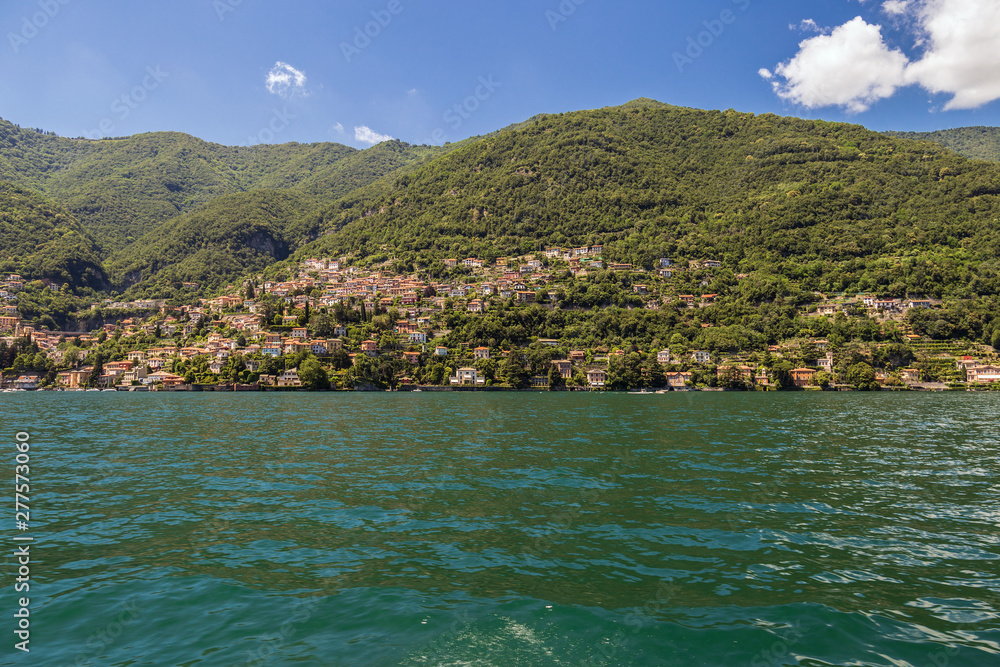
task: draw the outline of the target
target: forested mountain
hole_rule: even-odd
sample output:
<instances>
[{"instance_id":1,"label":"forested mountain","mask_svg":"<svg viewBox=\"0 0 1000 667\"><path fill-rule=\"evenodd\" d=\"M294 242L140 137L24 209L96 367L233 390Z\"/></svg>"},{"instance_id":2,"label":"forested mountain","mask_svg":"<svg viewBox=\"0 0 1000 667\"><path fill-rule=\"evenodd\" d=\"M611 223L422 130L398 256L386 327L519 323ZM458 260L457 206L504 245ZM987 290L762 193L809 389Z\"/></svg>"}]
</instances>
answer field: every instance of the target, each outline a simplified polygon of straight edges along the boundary
<instances>
[{"instance_id":1,"label":"forested mountain","mask_svg":"<svg viewBox=\"0 0 1000 667\"><path fill-rule=\"evenodd\" d=\"M119 286L133 294L161 298L176 294L181 282L197 282L203 287L211 290L252 271L259 271L269 264L286 258L290 253L318 237L324 222L319 212L343 194L368 187L380 192L390 188L396 175L403 174L452 149L426 146L411 146L398 141L389 141L364 151L358 151L338 162L334 168L310 168L314 154L306 153L299 155L291 171L277 170L258 179L261 187L286 189L259 189L221 196L194 210L160 223L130 245L112 254L106 262L111 276Z\"/></svg>"},{"instance_id":2,"label":"forested mountain","mask_svg":"<svg viewBox=\"0 0 1000 667\"><path fill-rule=\"evenodd\" d=\"M968 158L996 162L1000 162L1000 128L977 126L921 133L915 132L891 132L885 133L894 137L938 143Z\"/></svg>"},{"instance_id":3,"label":"forested mountain","mask_svg":"<svg viewBox=\"0 0 1000 667\"><path fill-rule=\"evenodd\" d=\"M103 259L116 289L147 296L172 296L181 282L198 282L210 290L293 255L348 255L365 263L393 259L401 269L427 267L446 257L518 255L552 245L604 244L604 259L651 269L661 256L685 260L719 259L730 272L794 281L804 289L962 296L1000 293L1000 165L966 159L937 144L868 131L860 126L726 111L702 111L640 99L620 107L536 117L486 136L443 147L411 146L394 140L363 151L335 144L223 147L174 132L98 141L63 138L0 121L0 177L16 184L4 186L4 266L38 275L69 276L71 285L104 285ZM997 130L968 128L953 135L986 147ZM13 220L37 221L19 233Z\"/></svg>"},{"instance_id":4,"label":"forested mountain","mask_svg":"<svg viewBox=\"0 0 1000 667\"><path fill-rule=\"evenodd\" d=\"M166 132L145 134L127 138L100 140L68 139L34 130L24 130L0 119L0 178L40 191L64 206L90 230L105 256L119 251L161 223L196 209L220 196L262 189L296 188L327 203L402 167L443 151L433 147L411 147L400 142L390 142L362 151L334 143L265 145L250 147L229 147L208 143L185 134Z\"/></svg>"},{"instance_id":5,"label":"forested mountain","mask_svg":"<svg viewBox=\"0 0 1000 667\"><path fill-rule=\"evenodd\" d=\"M400 179L392 190L373 196L366 191L341 199L323 215L327 235L298 254L350 255L375 261L396 258L404 268L447 257L493 257L531 252L548 245L605 244L605 258L650 269L660 256L696 260L715 258L735 272L781 275L815 289L831 291L901 289L928 294L999 293L1000 283L1000 166L969 160L933 144L889 137L854 125L741 113L702 111L640 101L622 107L546 116L471 143Z\"/></svg>"},{"instance_id":6,"label":"forested mountain","mask_svg":"<svg viewBox=\"0 0 1000 667\"><path fill-rule=\"evenodd\" d=\"M272 263L287 258L292 250L315 238L318 234L321 219L314 211L315 203L310 196L291 190L258 190L250 193L224 195L193 212L172 220L149 232L124 252L112 257L108 262L109 272L124 285L134 285L133 293L161 298L180 292L182 282L195 282L208 289L221 287L228 281L250 272L263 270Z\"/></svg>"},{"instance_id":7,"label":"forested mountain","mask_svg":"<svg viewBox=\"0 0 1000 667\"><path fill-rule=\"evenodd\" d=\"M88 233L75 218L59 206L36 193L8 182L0 181L0 274L18 273L26 280L45 279L76 287L84 287L101 290L109 288L98 254L96 245Z\"/></svg>"}]
</instances>

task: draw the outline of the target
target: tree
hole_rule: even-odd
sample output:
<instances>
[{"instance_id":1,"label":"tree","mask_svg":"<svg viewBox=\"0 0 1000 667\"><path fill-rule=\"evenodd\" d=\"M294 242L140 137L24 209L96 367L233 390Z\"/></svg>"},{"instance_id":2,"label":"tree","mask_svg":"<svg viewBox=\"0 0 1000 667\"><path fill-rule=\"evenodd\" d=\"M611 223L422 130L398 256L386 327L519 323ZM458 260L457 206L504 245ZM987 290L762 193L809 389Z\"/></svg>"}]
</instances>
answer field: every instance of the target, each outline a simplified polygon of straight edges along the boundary
<instances>
[{"instance_id":1,"label":"tree","mask_svg":"<svg viewBox=\"0 0 1000 667\"><path fill-rule=\"evenodd\" d=\"M328 373L322 366L318 359L314 357L304 361L299 367L298 374L303 387L310 391L317 391L328 390L330 386L330 381Z\"/></svg>"},{"instance_id":2,"label":"tree","mask_svg":"<svg viewBox=\"0 0 1000 667\"><path fill-rule=\"evenodd\" d=\"M717 382L719 386L728 389L744 390L747 389L746 383L743 378L738 369L733 366L726 366L717 370Z\"/></svg>"},{"instance_id":3,"label":"tree","mask_svg":"<svg viewBox=\"0 0 1000 667\"><path fill-rule=\"evenodd\" d=\"M87 386L91 388L97 387L100 379L103 374L104 362L104 355L99 352L95 353L93 362L94 366L88 379Z\"/></svg>"},{"instance_id":4,"label":"tree","mask_svg":"<svg viewBox=\"0 0 1000 667\"><path fill-rule=\"evenodd\" d=\"M654 361L649 365L649 386L653 388L661 388L666 386L667 381L664 369L662 365Z\"/></svg>"},{"instance_id":5,"label":"tree","mask_svg":"<svg viewBox=\"0 0 1000 667\"><path fill-rule=\"evenodd\" d=\"M825 371L819 371L813 376L812 383L815 386L825 389L829 387L832 381L831 375Z\"/></svg>"},{"instance_id":6,"label":"tree","mask_svg":"<svg viewBox=\"0 0 1000 667\"><path fill-rule=\"evenodd\" d=\"M310 326L312 334L315 338L330 338L334 336L336 323L331 315L323 312L318 315L313 316Z\"/></svg>"},{"instance_id":7,"label":"tree","mask_svg":"<svg viewBox=\"0 0 1000 667\"><path fill-rule=\"evenodd\" d=\"M259 369L259 375L275 375L279 374L285 369L284 364L282 359L268 355L264 357Z\"/></svg>"},{"instance_id":8,"label":"tree","mask_svg":"<svg viewBox=\"0 0 1000 667\"><path fill-rule=\"evenodd\" d=\"M794 387L794 382L791 376L791 372L793 368L792 364L786 360L780 360L773 365L771 369L772 373L772 382L780 389L788 389Z\"/></svg>"},{"instance_id":9,"label":"tree","mask_svg":"<svg viewBox=\"0 0 1000 667\"><path fill-rule=\"evenodd\" d=\"M441 385L444 383L445 369L442 363L438 362L432 365L424 377L424 382L431 385Z\"/></svg>"},{"instance_id":10,"label":"tree","mask_svg":"<svg viewBox=\"0 0 1000 667\"><path fill-rule=\"evenodd\" d=\"M525 361L523 355L518 351L512 351L510 355L501 365L500 374L502 378L506 383L515 388L526 388L530 383L530 374L525 367Z\"/></svg>"},{"instance_id":11,"label":"tree","mask_svg":"<svg viewBox=\"0 0 1000 667\"><path fill-rule=\"evenodd\" d=\"M488 382L492 382L496 380L498 369L498 365L494 359L486 359L477 363L477 367L481 373L481 374Z\"/></svg>"},{"instance_id":12,"label":"tree","mask_svg":"<svg viewBox=\"0 0 1000 667\"><path fill-rule=\"evenodd\" d=\"M868 364L864 362L860 362L850 367L847 373L846 381L860 391L870 391L877 390L879 387L876 377L875 370Z\"/></svg>"},{"instance_id":13,"label":"tree","mask_svg":"<svg viewBox=\"0 0 1000 667\"><path fill-rule=\"evenodd\" d=\"M633 352L622 357L613 354L609 364L608 375L608 387L613 391L622 391L638 387L642 384L641 365L641 358L638 354Z\"/></svg>"},{"instance_id":14,"label":"tree","mask_svg":"<svg viewBox=\"0 0 1000 667\"><path fill-rule=\"evenodd\" d=\"M564 388L566 383L562 375L556 366L553 365L548 372L549 390L556 390Z\"/></svg>"},{"instance_id":15,"label":"tree","mask_svg":"<svg viewBox=\"0 0 1000 667\"><path fill-rule=\"evenodd\" d=\"M912 349L904 345L897 343L891 343L878 349L873 356L873 360L880 365L887 367L893 370L907 366L917 359Z\"/></svg>"},{"instance_id":16,"label":"tree","mask_svg":"<svg viewBox=\"0 0 1000 667\"><path fill-rule=\"evenodd\" d=\"M331 355L331 365L334 370L345 370L351 367L352 363L350 356L343 348L337 348Z\"/></svg>"}]
</instances>

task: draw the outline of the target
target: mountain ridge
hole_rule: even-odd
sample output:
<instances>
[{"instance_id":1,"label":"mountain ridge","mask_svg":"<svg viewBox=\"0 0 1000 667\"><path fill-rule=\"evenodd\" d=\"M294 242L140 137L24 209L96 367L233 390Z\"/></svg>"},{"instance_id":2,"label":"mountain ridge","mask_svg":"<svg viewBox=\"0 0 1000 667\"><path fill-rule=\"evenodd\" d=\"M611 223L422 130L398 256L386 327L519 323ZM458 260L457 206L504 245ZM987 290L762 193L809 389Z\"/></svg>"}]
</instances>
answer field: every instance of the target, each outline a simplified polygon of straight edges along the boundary
<instances>
[{"instance_id":1,"label":"mountain ridge","mask_svg":"<svg viewBox=\"0 0 1000 667\"><path fill-rule=\"evenodd\" d=\"M885 133L891 136L922 141L929 141L946 147L962 155L971 159L1000 162L1000 128L984 126L972 126L955 128L930 132L908 132L894 131Z\"/></svg>"},{"instance_id":2,"label":"mountain ridge","mask_svg":"<svg viewBox=\"0 0 1000 667\"><path fill-rule=\"evenodd\" d=\"M988 253L1000 254L997 229L998 168L985 162L971 162L925 137L902 138L849 124L727 111L704 111L641 98L620 106L535 116L489 134L440 147L386 142L363 151L331 143L228 147L172 131L95 141L63 138L0 121L0 178L36 192L83 226L88 242L77 248L85 266L96 244L100 271L83 282L107 287L109 274L120 289L144 296L174 296L177 282L200 282L210 289L274 263L314 254L348 255L372 263L392 259L419 271L448 255L489 257L538 251L546 245L604 243L609 259L650 269L660 256L719 258L738 271L766 271L799 280L803 265L823 280L806 280L824 289L877 287L884 274L902 280L882 264L900 263L961 265L979 284L949 273L942 284L993 285L993 274L981 268ZM932 286L926 281L911 281L916 290Z\"/></svg>"}]
</instances>

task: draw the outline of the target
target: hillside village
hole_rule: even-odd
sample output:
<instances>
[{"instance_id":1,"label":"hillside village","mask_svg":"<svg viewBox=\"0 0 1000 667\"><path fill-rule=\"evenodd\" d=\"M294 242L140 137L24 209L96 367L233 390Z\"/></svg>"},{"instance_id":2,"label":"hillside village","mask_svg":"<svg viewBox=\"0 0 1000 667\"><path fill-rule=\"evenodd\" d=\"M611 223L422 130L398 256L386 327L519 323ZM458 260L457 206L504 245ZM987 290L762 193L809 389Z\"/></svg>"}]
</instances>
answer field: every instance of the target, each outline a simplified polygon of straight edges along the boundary
<instances>
[{"instance_id":1,"label":"hillside village","mask_svg":"<svg viewBox=\"0 0 1000 667\"><path fill-rule=\"evenodd\" d=\"M830 323L856 319L878 328L879 342L833 341L810 333L752 349L698 349L680 334L654 339L655 348L643 350L616 337L578 346L580 335L532 336L520 346L485 334L474 339L456 339L455 329L499 315L594 311L584 298L597 276L612 276L614 305L634 311L673 311L690 328L713 329L710 318L701 318L726 296L713 290L727 289L752 276L727 274L720 260L678 261L663 257L654 271L602 261L602 245L546 249L543 253L488 261L476 258L445 258L443 276L395 274L390 263L362 268L344 259L308 259L279 278L262 276L229 287L219 296L171 306L166 300L112 301L91 304L92 310L120 315L93 332L44 331L20 319L16 294L26 286L18 274L0 282L3 313L0 320L0 349L8 356L2 389L229 391L320 389L541 389L596 390L953 389L1000 388L1000 369L995 350L986 346L934 340L913 332L911 313L937 309L941 303L922 298L881 298L875 294L817 295L798 307L798 322L817 322L816 331L828 330ZM197 292L199 285L185 282L182 288Z\"/></svg>"}]
</instances>

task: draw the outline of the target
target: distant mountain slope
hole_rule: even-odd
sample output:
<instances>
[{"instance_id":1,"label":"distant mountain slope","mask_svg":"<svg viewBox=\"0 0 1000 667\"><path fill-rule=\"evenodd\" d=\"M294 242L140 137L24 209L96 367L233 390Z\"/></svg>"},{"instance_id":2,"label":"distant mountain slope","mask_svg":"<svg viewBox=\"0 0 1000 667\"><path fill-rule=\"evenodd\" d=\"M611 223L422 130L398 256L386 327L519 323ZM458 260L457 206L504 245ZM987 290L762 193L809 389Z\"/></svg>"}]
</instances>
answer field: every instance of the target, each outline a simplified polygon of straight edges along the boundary
<instances>
[{"instance_id":1,"label":"distant mountain slope","mask_svg":"<svg viewBox=\"0 0 1000 667\"><path fill-rule=\"evenodd\" d=\"M286 258L292 250L316 237L321 219L314 212L315 202L307 195L291 190L257 190L253 192L225 195L196 210L162 224L130 246L109 259L107 265L117 282L132 287L131 293L162 297L179 291L181 282L197 282L204 287L216 288L237 277L253 271L261 271L272 263Z\"/></svg>"},{"instance_id":2,"label":"distant mountain slope","mask_svg":"<svg viewBox=\"0 0 1000 667\"><path fill-rule=\"evenodd\" d=\"M214 288L295 254L351 255L364 261L398 260L402 266L426 267L445 257L519 255L553 245L603 244L605 259L649 269L663 256L683 260L719 259L731 272L773 274L811 289L966 294L1000 293L1000 166L971 161L933 143L887 136L853 125L740 113L696 110L640 99L619 107L535 117L491 134L442 147L412 146L393 140L363 151L335 144L223 147L177 133L156 133L102 142L66 139L0 122L0 179L9 179L3 267L35 261L35 272L76 273L85 284L102 284L101 256L115 284L137 295L170 295L184 281ZM30 226L18 237L18 218L49 222L55 232Z\"/></svg>"},{"instance_id":3,"label":"distant mountain slope","mask_svg":"<svg viewBox=\"0 0 1000 667\"><path fill-rule=\"evenodd\" d=\"M875 289L884 281L910 281L914 288L937 294L944 287L968 291L973 270L1000 257L1000 167L971 161L926 143L893 138L852 125L748 114L661 107L645 102L614 108L546 116L473 142L401 178L389 192L361 191L336 203L325 215L326 236L299 253L391 259L422 266L445 257L492 257L537 251L548 245L605 244L605 258L651 269L659 257L690 259L718 258L733 271L777 273L824 290ZM994 285L996 268L983 268L983 279Z\"/></svg>"},{"instance_id":4,"label":"distant mountain slope","mask_svg":"<svg viewBox=\"0 0 1000 667\"><path fill-rule=\"evenodd\" d=\"M39 191L65 206L91 231L106 255L124 248L162 222L194 210L220 196L256 190L298 188L327 203L407 165L444 150L436 147L414 147L398 142L388 142L363 151L334 143L265 145L250 147L229 147L208 143L182 133L160 132L119 139L95 141L64 138L32 130L25 130L0 120L0 177Z\"/></svg>"},{"instance_id":5,"label":"distant mountain slope","mask_svg":"<svg viewBox=\"0 0 1000 667\"><path fill-rule=\"evenodd\" d=\"M46 279L73 287L107 288L107 283L94 241L78 221L57 205L34 192L8 182L0 181L0 274L17 273L27 280Z\"/></svg>"},{"instance_id":6,"label":"distant mountain slope","mask_svg":"<svg viewBox=\"0 0 1000 667\"><path fill-rule=\"evenodd\" d=\"M930 141L944 146L968 158L996 162L1000 162L1000 128L979 126L922 133L912 132L886 132L891 136L908 139Z\"/></svg>"},{"instance_id":7,"label":"distant mountain slope","mask_svg":"<svg viewBox=\"0 0 1000 667\"><path fill-rule=\"evenodd\" d=\"M338 163L335 170L319 169L311 176L301 179L297 187L280 190L256 190L221 196L187 214L168 219L128 246L115 252L106 262L120 286L159 295L170 293L179 282L197 282L211 287L262 268L262 264L283 259L290 253L318 236L322 219L318 212L331 200L362 187L386 187L393 175L405 173L451 149L438 147L413 147L395 140L351 155ZM279 173L268 175L264 182L277 186L287 184ZM241 240L248 244L245 248L238 247ZM265 220L265 229L257 228Z\"/></svg>"}]
</instances>

